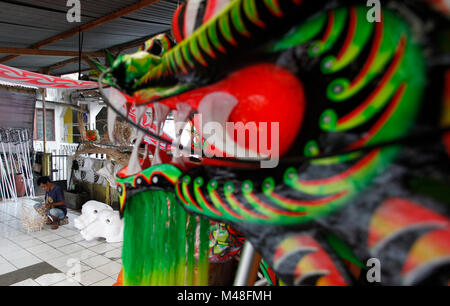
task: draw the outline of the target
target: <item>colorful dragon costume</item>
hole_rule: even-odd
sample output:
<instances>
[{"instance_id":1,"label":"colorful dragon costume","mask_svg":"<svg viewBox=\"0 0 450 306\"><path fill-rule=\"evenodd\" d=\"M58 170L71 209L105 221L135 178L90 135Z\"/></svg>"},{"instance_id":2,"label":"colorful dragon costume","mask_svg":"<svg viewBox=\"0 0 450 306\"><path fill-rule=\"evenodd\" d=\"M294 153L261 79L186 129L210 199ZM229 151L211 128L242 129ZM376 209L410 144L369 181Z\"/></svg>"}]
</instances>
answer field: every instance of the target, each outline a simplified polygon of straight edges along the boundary
<instances>
[{"instance_id":1,"label":"colorful dragon costume","mask_svg":"<svg viewBox=\"0 0 450 306\"><path fill-rule=\"evenodd\" d=\"M172 33L155 36L135 54L109 57L110 68L99 64L100 81L117 89L109 92L110 107L123 117L122 107L134 110L134 121L140 132L134 154L135 158L117 179L122 214L125 220L123 259L123 284L128 285L157 284L207 284L210 219L233 226L250 241L282 282L289 285L347 285L367 283L367 263L374 258L380 263L382 285L448 284L450 277L450 231L449 214L450 194L448 143L450 72L446 71L448 64L449 10L443 1L384 1L380 7L360 1L252 0L189 1L178 8L173 19ZM176 129L176 138L161 137L162 124L171 111L176 122L189 122L193 140L187 145L180 141L184 125ZM157 144L144 146L154 154L153 162L136 158L144 133ZM241 123L241 128L248 129L248 137L243 138L225 127L227 122ZM208 122L219 122L226 132L218 135L204 130ZM152 123L147 130L138 124L149 119ZM144 119L151 108L152 118Z\"/></svg>"}]
</instances>

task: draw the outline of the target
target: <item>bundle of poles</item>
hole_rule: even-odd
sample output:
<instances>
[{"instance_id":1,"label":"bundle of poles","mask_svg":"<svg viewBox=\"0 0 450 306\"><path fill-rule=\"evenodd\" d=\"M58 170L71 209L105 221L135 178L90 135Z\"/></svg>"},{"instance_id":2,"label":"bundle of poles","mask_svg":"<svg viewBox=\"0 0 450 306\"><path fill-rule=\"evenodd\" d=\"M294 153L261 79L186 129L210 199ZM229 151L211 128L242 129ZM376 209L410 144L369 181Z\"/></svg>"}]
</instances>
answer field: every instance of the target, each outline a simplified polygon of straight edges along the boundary
<instances>
[{"instance_id":1,"label":"bundle of poles","mask_svg":"<svg viewBox=\"0 0 450 306\"><path fill-rule=\"evenodd\" d=\"M26 129L4 129L0 128L0 192L3 199L17 200L18 192L18 182L23 182L26 197L34 197L35 193L33 180L33 176L31 164L31 154L30 149L32 145L32 140L29 131Z\"/></svg>"}]
</instances>

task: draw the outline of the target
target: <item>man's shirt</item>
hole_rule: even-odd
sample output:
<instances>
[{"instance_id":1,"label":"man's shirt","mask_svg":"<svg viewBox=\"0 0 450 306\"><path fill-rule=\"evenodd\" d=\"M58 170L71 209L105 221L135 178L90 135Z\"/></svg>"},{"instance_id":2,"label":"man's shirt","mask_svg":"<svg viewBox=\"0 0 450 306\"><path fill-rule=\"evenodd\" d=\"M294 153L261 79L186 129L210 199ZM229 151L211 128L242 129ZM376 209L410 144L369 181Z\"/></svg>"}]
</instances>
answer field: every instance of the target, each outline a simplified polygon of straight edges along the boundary
<instances>
[{"instance_id":1,"label":"man's shirt","mask_svg":"<svg viewBox=\"0 0 450 306\"><path fill-rule=\"evenodd\" d=\"M46 192L45 198L45 202L49 204L51 204L65 200L63 191L60 186L54 185L53 189L52 189L48 192ZM53 207L56 208L63 210L63 211L66 216L67 212L67 208L66 205L59 205Z\"/></svg>"}]
</instances>

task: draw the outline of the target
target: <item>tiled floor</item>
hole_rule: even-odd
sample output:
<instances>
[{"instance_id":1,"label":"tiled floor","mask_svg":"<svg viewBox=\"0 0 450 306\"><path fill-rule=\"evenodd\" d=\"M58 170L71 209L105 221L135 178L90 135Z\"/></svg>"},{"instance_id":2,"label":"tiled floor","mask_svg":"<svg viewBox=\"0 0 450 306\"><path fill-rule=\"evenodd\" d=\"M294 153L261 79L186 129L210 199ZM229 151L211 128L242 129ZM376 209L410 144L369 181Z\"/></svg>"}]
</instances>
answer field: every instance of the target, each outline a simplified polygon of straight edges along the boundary
<instances>
[{"instance_id":1,"label":"tiled floor","mask_svg":"<svg viewBox=\"0 0 450 306\"><path fill-rule=\"evenodd\" d=\"M22 223L23 207L32 207L34 202L25 198L20 198L17 202L11 201L0 201L0 284L7 283L8 279L21 280L9 285L20 286L109 286L115 283L121 268L121 257L122 243L108 243L104 240L85 241L73 225L73 220L80 214L75 211L68 211L69 224L60 227L56 230L52 230L47 224L41 231L28 232ZM37 276L36 271L29 277L25 273L32 273L34 265L38 268L46 267L50 273L43 271L41 275Z\"/></svg>"}]
</instances>

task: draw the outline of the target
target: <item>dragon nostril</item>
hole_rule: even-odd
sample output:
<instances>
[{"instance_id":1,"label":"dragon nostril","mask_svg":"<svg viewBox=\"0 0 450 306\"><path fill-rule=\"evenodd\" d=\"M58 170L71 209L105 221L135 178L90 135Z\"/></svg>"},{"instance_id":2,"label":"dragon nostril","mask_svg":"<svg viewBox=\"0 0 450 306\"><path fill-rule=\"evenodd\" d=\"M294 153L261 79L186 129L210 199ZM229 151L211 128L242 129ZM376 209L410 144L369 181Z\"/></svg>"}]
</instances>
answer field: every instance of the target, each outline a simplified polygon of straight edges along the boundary
<instances>
[{"instance_id":1,"label":"dragon nostril","mask_svg":"<svg viewBox=\"0 0 450 306\"><path fill-rule=\"evenodd\" d=\"M163 49L159 40L155 40L151 48L147 51L150 53L159 56L161 56L161 54L163 51Z\"/></svg>"}]
</instances>

